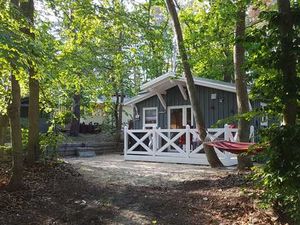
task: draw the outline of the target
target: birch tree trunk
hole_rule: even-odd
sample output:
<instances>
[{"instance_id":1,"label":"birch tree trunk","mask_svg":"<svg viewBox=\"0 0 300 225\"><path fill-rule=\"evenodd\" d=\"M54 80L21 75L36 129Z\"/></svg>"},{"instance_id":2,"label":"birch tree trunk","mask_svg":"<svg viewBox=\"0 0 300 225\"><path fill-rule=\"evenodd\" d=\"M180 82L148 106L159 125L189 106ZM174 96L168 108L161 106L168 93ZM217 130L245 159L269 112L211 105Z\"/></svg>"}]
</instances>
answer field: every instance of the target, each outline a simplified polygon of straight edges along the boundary
<instances>
[{"instance_id":1,"label":"birch tree trunk","mask_svg":"<svg viewBox=\"0 0 300 225\"><path fill-rule=\"evenodd\" d=\"M280 64L280 68L283 74L283 83L284 93L287 93L284 99L283 120L284 125L296 125L297 109L297 82L296 63L296 59L293 46L293 18L292 14L289 0L278 0L279 22L280 39L281 49Z\"/></svg>"},{"instance_id":2,"label":"birch tree trunk","mask_svg":"<svg viewBox=\"0 0 300 225\"><path fill-rule=\"evenodd\" d=\"M178 17L174 2L173 0L166 0L166 2L168 9L173 21L177 38L178 47L183 66L185 77L187 81L187 87L190 99L191 104L195 118L196 124L199 134L200 138L202 142L206 141L207 134L206 129L205 123L199 102L197 98L196 89L191 71L190 65L188 61L188 57L186 51L183 38L182 31ZM206 145L204 145L204 150L207 157L209 163L211 167L222 167L223 165L213 148Z\"/></svg>"},{"instance_id":3,"label":"birch tree trunk","mask_svg":"<svg viewBox=\"0 0 300 225\"><path fill-rule=\"evenodd\" d=\"M28 144L28 150L27 161L31 166L39 157L39 119L40 115L39 110L39 82L36 77L36 72L32 62L29 62L29 67L28 71L29 75L29 98L28 121L29 125ZM31 24L32 27L34 23L34 4L33 0L26 1L20 1L20 8L21 12L27 19ZM35 34L30 31L30 28L23 28L22 31L33 39L35 38Z\"/></svg>"},{"instance_id":4,"label":"birch tree trunk","mask_svg":"<svg viewBox=\"0 0 300 225\"><path fill-rule=\"evenodd\" d=\"M237 105L239 115L249 112L249 101L247 89L246 76L244 67L245 59L245 49L242 42L245 36L245 6L240 6L237 12L237 17L235 31L234 59L234 69L236 89ZM250 122L243 118L238 121L238 141L243 142L249 142ZM253 165L251 157L246 155L240 154L238 157L238 169L244 169L252 167Z\"/></svg>"}]
</instances>

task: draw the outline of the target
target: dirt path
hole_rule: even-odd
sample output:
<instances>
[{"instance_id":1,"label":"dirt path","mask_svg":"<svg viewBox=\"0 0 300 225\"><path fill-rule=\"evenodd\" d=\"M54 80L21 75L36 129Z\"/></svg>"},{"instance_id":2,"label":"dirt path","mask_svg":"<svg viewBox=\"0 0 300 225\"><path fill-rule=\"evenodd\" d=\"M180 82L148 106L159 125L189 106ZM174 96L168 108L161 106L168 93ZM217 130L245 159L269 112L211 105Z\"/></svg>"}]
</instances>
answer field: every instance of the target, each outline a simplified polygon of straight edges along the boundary
<instances>
[{"instance_id":1,"label":"dirt path","mask_svg":"<svg viewBox=\"0 0 300 225\"><path fill-rule=\"evenodd\" d=\"M110 155L106 155L89 158L69 158L65 160L71 164L92 181L102 185L114 185L137 186L142 186L146 187L153 186L170 187L176 185L181 182L192 181L202 179L213 179L217 177L229 175L234 173L232 168L222 170L212 169L206 166L191 165L185 164L158 163L130 161L124 161L122 156L117 154L112 154Z\"/></svg>"},{"instance_id":2,"label":"dirt path","mask_svg":"<svg viewBox=\"0 0 300 225\"><path fill-rule=\"evenodd\" d=\"M256 202L256 193L251 189L252 185L233 170L214 170L206 167L174 164L141 162L125 162L120 155L106 155L92 158L70 158L65 160L69 163L60 163L38 164L30 168L25 168L24 175L24 188L16 192L8 192L4 188L10 176L9 172L10 164L0 163L0 224L7 225L151 225L224 225L279 224L273 215L258 208Z\"/></svg>"},{"instance_id":3,"label":"dirt path","mask_svg":"<svg viewBox=\"0 0 300 225\"><path fill-rule=\"evenodd\" d=\"M178 164L155 163L143 162L125 162L121 156L117 155L107 155L91 158L73 158L67 159L87 180L103 190L102 194L109 204L116 212L113 218L107 224L176 224L180 225L187 224L226 224L230 225L235 224L279 224L274 216L257 208L253 191L244 188L251 185L245 181L243 177L237 174L233 169L217 170L206 167Z\"/></svg>"}]
</instances>

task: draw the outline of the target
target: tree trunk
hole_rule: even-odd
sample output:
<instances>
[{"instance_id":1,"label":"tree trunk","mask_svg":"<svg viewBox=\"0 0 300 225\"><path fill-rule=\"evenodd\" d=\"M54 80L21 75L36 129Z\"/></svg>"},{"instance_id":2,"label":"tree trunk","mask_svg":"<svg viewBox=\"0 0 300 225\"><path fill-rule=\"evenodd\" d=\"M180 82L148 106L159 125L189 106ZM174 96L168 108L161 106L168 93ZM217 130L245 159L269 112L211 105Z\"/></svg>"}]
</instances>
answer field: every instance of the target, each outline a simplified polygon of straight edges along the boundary
<instances>
[{"instance_id":1,"label":"tree trunk","mask_svg":"<svg viewBox=\"0 0 300 225\"><path fill-rule=\"evenodd\" d=\"M40 116L39 107L39 81L33 77L35 73L34 71L33 73L33 68L30 68L29 71L29 103L28 120L29 124L28 149L28 162L31 163L39 159L40 152L39 149L39 120Z\"/></svg>"},{"instance_id":2,"label":"tree trunk","mask_svg":"<svg viewBox=\"0 0 300 225\"><path fill-rule=\"evenodd\" d=\"M119 142L121 141L121 131L122 127L123 107L124 97L123 93L121 93L120 100L119 99L118 113L118 117L116 129L116 134L117 136L116 141Z\"/></svg>"},{"instance_id":3,"label":"tree trunk","mask_svg":"<svg viewBox=\"0 0 300 225\"><path fill-rule=\"evenodd\" d=\"M0 145L4 145L5 143L5 136L6 136L5 132L8 125L8 119L7 115L1 115L0 113Z\"/></svg>"},{"instance_id":4,"label":"tree trunk","mask_svg":"<svg viewBox=\"0 0 300 225\"><path fill-rule=\"evenodd\" d=\"M29 100L28 119L29 127L28 146L28 150L27 161L31 166L39 157L39 119L40 115L39 110L39 81L35 78L36 72L32 62L29 62L29 67L28 71L29 75ZM26 1L21 1L20 6L21 13L24 15L31 24L32 27L34 23L34 4L33 0ZM33 39L35 38L35 34L30 31L30 28L22 28L22 31Z\"/></svg>"},{"instance_id":5,"label":"tree trunk","mask_svg":"<svg viewBox=\"0 0 300 225\"><path fill-rule=\"evenodd\" d=\"M71 123L70 132L70 136L77 136L79 135L80 119L80 101L81 97L80 93L78 94L74 94L73 97L73 115Z\"/></svg>"},{"instance_id":6,"label":"tree trunk","mask_svg":"<svg viewBox=\"0 0 300 225\"><path fill-rule=\"evenodd\" d=\"M22 179L23 177L23 157L22 140L21 125L20 118L21 96L21 92L19 83L16 79L15 74L14 76L15 71L14 62L12 62L11 81L11 102L8 108L8 113L10 124L11 131L12 153L13 158L12 163L11 176L8 184L7 189L12 191L21 189L23 185ZM11 0L12 6L19 10L19 0ZM12 15L16 17L15 13Z\"/></svg>"},{"instance_id":7,"label":"tree trunk","mask_svg":"<svg viewBox=\"0 0 300 225\"><path fill-rule=\"evenodd\" d=\"M297 113L297 82L296 63L296 59L293 46L293 18L292 14L289 0L278 0L278 8L280 16L279 26L280 36L281 51L280 62L280 68L283 74L283 88L286 95L284 99L283 118L283 123L286 125L295 125L296 121Z\"/></svg>"},{"instance_id":8,"label":"tree trunk","mask_svg":"<svg viewBox=\"0 0 300 225\"><path fill-rule=\"evenodd\" d=\"M118 116L119 99L119 93L117 92L115 93L116 97L116 100L114 106L114 113L113 111L114 115L114 126L116 134L117 137L118 122L119 120L118 118L119 114Z\"/></svg>"},{"instance_id":9,"label":"tree trunk","mask_svg":"<svg viewBox=\"0 0 300 225\"><path fill-rule=\"evenodd\" d=\"M187 85L189 95L191 104L195 118L196 123L200 138L202 142L206 141L207 135L205 123L199 102L197 98L196 89L191 71L190 65L188 61L188 58L184 44L184 42L181 27L173 0L166 0L167 5L168 9L173 21L176 34L177 38L178 47L182 62ZM211 167L222 167L223 165L217 156L217 155L213 148L206 145L204 145L204 150L207 157L209 163Z\"/></svg>"},{"instance_id":10,"label":"tree trunk","mask_svg":"<svg viewBox=\"0 0 300 225\"><path fill-rule=\"evenodd\" d=\"M234 59L234 69L236 89L237 105L239 115L249 112L249 101L247 89L246 76L244 67L245 57L245 50L242 41L245 36L245 12L244 7L238 8L235 32ZM243 118L238 120L238 141L243 142L249 142L250 122ZM252 157L242 154L238 156L238 169L244 169L252 167L253 165L251 158Z\"/></svg>"},{"instance_id":11,"label":"tree trunk","mask_svg":"<svg viewBox=\"0 0 300 225\"><path fill-rule=\"evenodd\" d=\"M12 154L13 156L12 175L9 182L8 187L9 190L16 190L21 188L22 186L23 168L23 160L22 137L21 131L20 114L21 98L19 82L16 79L14 75L13 76L14 70L11 76L11 83L12 97L8 112L10 121L11 132L12 148L13 152Z\"/></svg>"}]
</instances>

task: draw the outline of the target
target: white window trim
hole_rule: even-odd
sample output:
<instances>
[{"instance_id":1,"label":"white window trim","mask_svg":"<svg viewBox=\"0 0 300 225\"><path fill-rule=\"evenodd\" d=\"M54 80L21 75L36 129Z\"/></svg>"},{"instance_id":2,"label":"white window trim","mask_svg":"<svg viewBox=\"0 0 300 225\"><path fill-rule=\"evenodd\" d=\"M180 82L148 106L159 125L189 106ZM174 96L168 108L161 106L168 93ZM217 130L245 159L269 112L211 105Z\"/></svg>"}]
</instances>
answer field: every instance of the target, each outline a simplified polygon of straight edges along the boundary
<instances>
[{"instance_id":1,"label":"white window trim","mask_svg":"<svg viewBox=\"0 0 300 225\"><path fill-rule=\"evenodd\" d=\"M191 110L191 124L192 122L191 126L194 126L194 122L193 111L191 105L182 105L178 106L169 106L168 109L168 129L172 129L170 128L171 122L171 109L183 109L183 116L182 121L183 119L182 123L184 127L185 126L187 125L186 122L187 124L186 117L187 119L186 113L187 115L187 109L190 108Z\"/></svg>"},{"instance_id":2,"label":"white window trim","mask_svg":"<svg viewBox=\"0 0 300 225\"><path fill-rule=\"evenodd\" d=\"M268 116L266 115L262 117L261 116L260 122L260 126L268 126ZM264 111L266 106L267 106L267 104L262 102L260 104L261 109Z\"/></svg>"},{"instance_id":3,"label":"white window trim","mask_svg":"<svg viewBox=\"0 0 300 225\"><path fill-rule=\"evenodd\" d=\"M151 127L157 126L158 122L158 108L156 107L147 107L143 108L143 128L149 127L153 128ZM146 110L156 110L156 123L154 124L146 124L145 121L145 114Z\"/></svg>"}]
</instances>

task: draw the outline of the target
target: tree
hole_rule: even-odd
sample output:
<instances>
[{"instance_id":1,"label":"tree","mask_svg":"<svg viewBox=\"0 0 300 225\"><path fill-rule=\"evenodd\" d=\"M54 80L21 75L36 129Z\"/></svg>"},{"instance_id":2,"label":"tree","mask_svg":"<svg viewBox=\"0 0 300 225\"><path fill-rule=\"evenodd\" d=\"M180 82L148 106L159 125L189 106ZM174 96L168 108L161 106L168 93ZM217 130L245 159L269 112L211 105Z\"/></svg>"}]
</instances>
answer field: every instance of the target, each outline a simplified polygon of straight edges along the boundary
<instances>
[{"instance_id":1,"label":"tree","mask_svg":"<svg viewBox=\"0 0 300 225\"><path fill-rule=\"evenodd\" d=\"M206 128L201 109L201 107L197 98L195 85L188 60L188 58L185 47L182 32L175 5L173 0L166 0L167 6L173 21L174 26L177 38L178 47L181 59L186 80L187 86L192 108L194 113L196 124L199 134L201 141L205 143L207 135ZM213 167L219 167L223 166L222 162L218 158L214 149L204 144L204 150L208 160L209 164Z\"/></svg>"},{"instance_id":2,"label":"tree","mask_svg":"<svg viewBox=\"0 0 300 225\"><path fill-rule=\"evenodd\" d=\"M226 0L215 0L205 2L201 1L190 1L185 3L181 1L180 16L183 26L182 28L184 33L186 48L190 57L189 61L194 75L229 82L234 82L233 55L233 51L234 39L232 34L235 26L235 16L236 6L234 2Z\"/></svg>"},{"instance_id":3,"label":"tree","mask_svg":"<svg viewBox=\"0 0 300 225\"><path fill-rule=\"evenodd\" d=\"M29 76L29 97L28 120L29 129L28 140L28 149L27 160L29 164L33 164L37 160L39 156L39 119L40 115L39 110L39 83L33 61L29 60L28 64L29 64L28 72ZM34 25L34 0L30 0L26 1L20 1L20 10L23 15L27 20L28 27L22 28L22 31L32 39L34 40L35 36L31 29Z\"/></svg>"},{"instance_id":4,"label":"tree","mask_svg":"<svg viewBox=\"0 0 300 225\"><path fill-rule=\"evenodd\" d=\"M81 102L80 104L81 95L80 93L77 93L73 94L73 105L72 109L73 115L71 120L70 133L71 136L77 136L79 135L80 121L80 117L81 113L80 110Z\"/></svg>"},{"instance_id":5,"label":"tree","mask_svg":"<svg viewBox=\"0 0 300 225\"><path fill-rule=\"evenodd\" d=\"M251 43L250 53L251 61L251 75L256 78L253 90L254 96L257 100L267 103L266 115L271 116L276 116L274 120L274 124L262 132L263 140L267 141L269 146L265 152L268 160L261 169L256 170L256 176L258 182L264 190L262 196L265 202L269 204L286 219L291 219L290 224L300 224L300 202L299 181L298 177L300 176L299 163L300 150L299 145L299 107L299 74L300 70L299 59L300 53L299 48L300 16L299 1L278 0L277 3L266 6L260 7L259 21L251 30L248 35L248 39ZM279 124L282 119L285 125Z\"/></svg>"},{"instance_id":6,"label":"tree","mask_svg":"<svg viewBox=\"0 0 300 225\"><path fill-rule=\"evenodd\" d=\"M293 27L295 24L289 0L278 0L279 22L279 33L281 49L281 53L279 59L280 70L282 71L283 81L283 87L285 95L283 103L284 104L283 111L283 121L285 125L296 125L297 109L297 82L296 61L296 57L294 51L293 52L294 46L293 37L295 37Z\"/></svg>"},{"instance_id":7,"label":"tree","mask_svg":"<svg viewBox=\"0 0 300 225\"><path fill-rule=\"evenodd\" d=\"M259 8L260 12L258 22L253 26L248 29L247 40L251 46L249 49L249 64L251 72L250 74L255 83L251 91L254 99L266 103L269 115L277 118L276 120L282 119L285 124L294 125L296 122L298 107L297 97L299 99L299 79L297 78L300 68L296 59L299 57L299 30L299 6L295 1L291 6L290 1L278 1L278 4L273 4Z\"/></svg>"},{"instance_id":8,"label":"tree","mask_svg":"<svg viewBox=\"0 0 300 225\"><path fill-rule=\"evenodd\" d=\"M11 132L12 147L13 151L13 157L12 174L8 185L8 189L13 190L19 189L22 187L23 167L23 157L22 140L21 127L20 118L21 96L20 86L16 74L17 70L16 69L15 62L12 61L11 64L11 102L8 109L8 113L10 122ZM19 0L12 0L11 3L13 16L15 16L19 9Z\"/></svg>"},{"instance_id":9,"label":"tree","mask_svg":"<svg viewBox=\"0 0 300 225\"><path fill-rule=\"evenodd\" d=\"M12 97L8 112L10 121L11 133L12 146L13 152L13 156L12 175L8 185L8 189L12 190L16 190L22 187L23 169L23 160L22 137L21 130L20 115L21 99L20 86L15 74L17 70L12 70L11 75L11 85ZM15 0L13 4L18 4Z\"/></svg>"},{"instance_id":10,"label":"tree","mask_svg":"<svg viewBox=\"0 0 300 225\"><path fill-rule=\"evenodd\" d=\"M245 49L243 45L243 41L245 40L245 5L239 1L237 9L235 33L234 58L234 71L235 77L236 93L238 114L242 115L249 112L249 100L248 96L245 69ZM244 142L249 142L250 122L242 117L238 121L238 137L237 141ZM252 165L251 157L246 155L240 154L238 157L238 168L243 169L251 167Z\"/></svg>"}]
</instances>

